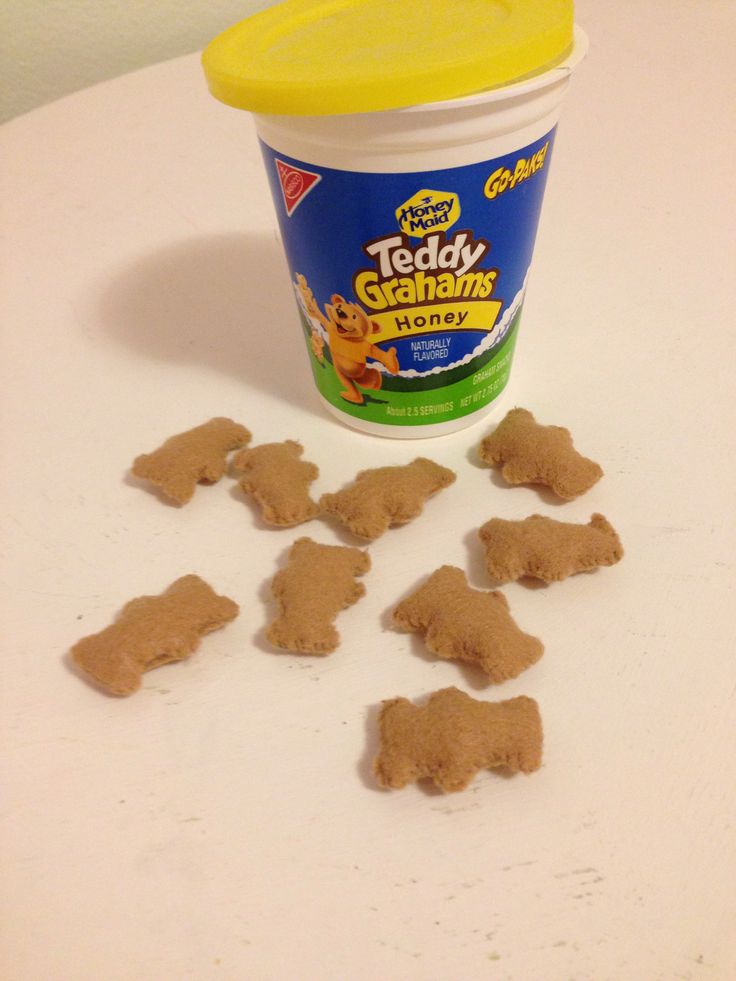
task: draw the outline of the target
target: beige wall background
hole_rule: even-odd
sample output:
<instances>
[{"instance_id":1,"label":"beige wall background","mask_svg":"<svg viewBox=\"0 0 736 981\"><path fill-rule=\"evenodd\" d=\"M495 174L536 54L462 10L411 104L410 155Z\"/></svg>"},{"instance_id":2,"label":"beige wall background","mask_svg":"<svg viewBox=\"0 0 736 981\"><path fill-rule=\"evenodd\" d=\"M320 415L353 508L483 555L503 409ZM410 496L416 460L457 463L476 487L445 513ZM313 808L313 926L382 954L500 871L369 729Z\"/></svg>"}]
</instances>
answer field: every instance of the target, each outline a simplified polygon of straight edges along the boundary
<instances>
[{"instance_id":1,"label":"beige wall background","mask_svg":"<svg viewBox=\"0 0 736 981\"><path fill-rule=\"evenodd\" d=\"M0 121L4 121L76 90L149 64L201 49L212 37L231 24L271 4L275 0L0 0Z\"/></svg>"}]
</instances>

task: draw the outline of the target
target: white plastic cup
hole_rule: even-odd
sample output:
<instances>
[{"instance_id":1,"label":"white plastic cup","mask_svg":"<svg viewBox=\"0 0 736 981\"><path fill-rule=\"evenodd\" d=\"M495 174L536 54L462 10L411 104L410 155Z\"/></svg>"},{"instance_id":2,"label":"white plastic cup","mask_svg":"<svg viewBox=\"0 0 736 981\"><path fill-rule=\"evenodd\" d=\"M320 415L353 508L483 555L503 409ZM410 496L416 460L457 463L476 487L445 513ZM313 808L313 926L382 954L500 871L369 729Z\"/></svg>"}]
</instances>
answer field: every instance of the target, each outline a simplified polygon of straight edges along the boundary
<instances>
[{"instance_id":1,"label":"white plastic cup","mask_svg":"<svg viewBox=\"0 0 736 981\"><path fill-rule=\"evenodd\" d=\"M509 375L556 126L571 73L587 51L587 36L576 26L572 48L560 63L519 81L462 98L381 112L325 116L255 115L255 119L294 285L302 328L320 396L326 408L347 425L367 433L402 438L430 437L458 431L497 409ZM335 335L339 312L368 322L370 333L351 348L351 338ZM484 244L488 247L469 270L465 266ZM431 268L432 257L457 265ZM393 346L398 367L390 355Z\"/></svg>"}]
</instances>

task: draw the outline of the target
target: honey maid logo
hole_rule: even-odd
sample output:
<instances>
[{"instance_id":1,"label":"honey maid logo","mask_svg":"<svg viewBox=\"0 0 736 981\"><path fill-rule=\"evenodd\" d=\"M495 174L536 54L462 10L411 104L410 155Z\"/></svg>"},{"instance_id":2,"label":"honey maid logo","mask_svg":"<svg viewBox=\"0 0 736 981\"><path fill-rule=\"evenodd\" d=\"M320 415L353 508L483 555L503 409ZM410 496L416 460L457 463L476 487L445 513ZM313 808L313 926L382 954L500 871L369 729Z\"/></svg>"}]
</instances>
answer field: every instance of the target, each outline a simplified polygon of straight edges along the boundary
<instances>
[{"instance_id":1,"label":"honey maid logo","mask_svg":"<svg viewBox=\"0 0 736 981\"><path fill-rule=\"evenodd\" d=\"M451 192L443 192L424 189L417 192L397 209L395 213L400 229L406 234L421 238L432 230L447 230L460 218L461 210L458 195Z\"/></svg>"}]
</instances>

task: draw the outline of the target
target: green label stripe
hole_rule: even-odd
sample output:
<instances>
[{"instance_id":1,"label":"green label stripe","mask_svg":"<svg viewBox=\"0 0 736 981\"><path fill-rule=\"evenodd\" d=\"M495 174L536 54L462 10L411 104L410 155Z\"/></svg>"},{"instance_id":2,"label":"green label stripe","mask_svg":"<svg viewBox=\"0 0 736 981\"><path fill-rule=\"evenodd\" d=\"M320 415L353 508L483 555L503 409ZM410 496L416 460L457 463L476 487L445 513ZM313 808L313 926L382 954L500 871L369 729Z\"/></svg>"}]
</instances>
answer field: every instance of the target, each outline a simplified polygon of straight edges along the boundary
<instances>
[{"instance_id":1,"label":"green label stripe","mask_svg":"<svg viewBox=\"0 0 736 981\"><path fill-rule=\"evenodd\" d=\"M309 340L312 326L302 317L310 360L317 387L324 398L337 408L351 416L384 425L413 426L429 425L456 419L477 411L498 397L508 382L521 314L520 308L515 315L505 338L498 347L485 352L468 365L462 365L431 378L438 380L441 387L419 388L417 384L427 379L400 378L383 375L383 388L373 391L360 389L365 401L360 405L349 403L340 396L341 386L334 371L328 345L324 346L324 359L321 363L313 353Z\"/></svg>"}]
</instances>

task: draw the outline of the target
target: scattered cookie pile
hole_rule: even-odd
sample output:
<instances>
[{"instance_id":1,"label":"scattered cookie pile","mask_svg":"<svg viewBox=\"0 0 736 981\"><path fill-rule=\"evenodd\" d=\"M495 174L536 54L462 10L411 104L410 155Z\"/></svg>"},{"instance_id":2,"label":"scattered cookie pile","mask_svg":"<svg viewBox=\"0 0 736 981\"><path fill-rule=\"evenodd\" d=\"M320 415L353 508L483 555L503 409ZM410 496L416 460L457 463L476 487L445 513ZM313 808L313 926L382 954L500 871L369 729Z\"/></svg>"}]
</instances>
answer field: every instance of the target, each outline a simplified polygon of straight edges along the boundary
<instances>
[{"instance_id":1,"label":"scattered cookie pile","mask_svg":"<svg viewBox=\"0 0 736 981\"><path fill-rule=\"evenodd\" d=\"M338 521L357 537L369 542L421 515L427 500L456 481L454 472L422 456L403 466L386 466L360 472L349 486L313 501L309 486L320 476L316 464L302 459L303 447L293 440L250 447L251 432L229 419L218 418L170 438L158 449L135 459L132 473L158 486L165 497L181 506L190 500L198 483L215 483L225 474L229 453L239 450L231 463L243 491L259 505L264 523L288 528L325 515ZM524 696L493 703L477 700L453 687L433 693L421 708L401 697L385 701L378 720L381 744L373 769L380 787L395 788L428 777L444 792L463 790L481 768L530 773L541 765L542 725L537 702ZM129 602L113 625L78 642L70 652L74 663L98 685L113 695L130 695L139 688L142 672L193 654L203 636L238 616L239 606L193 574L177 580L162 595L140 597ZM543 642L523 631L513 619L506 597L499 591L473 590L462 569L443 565L396 607L393 617L397 628L422 633L428 649L441 658L474 664L492 685L517 677L543 655ZM358 602L366 590L359 578L371 569L368 551L358 547L322 545L302 536L291 546L286 567L276 574L270 586L279 611L265 633L274 648L307 655L328 655L341 643L334 621L340 611ZM624 551L615 530L601 514L594 514L587 525L562 522L535 514L517 522L492 518L479 530L489 576L499 584L530 576L548 583L620 561ZM542 484L566 502L587 491L604 475L599 465L576 452L568 429L539 425L528 410L514 408L480 446L480 459L499 468L507 484Z\"/></svg>"}]
</instances>

